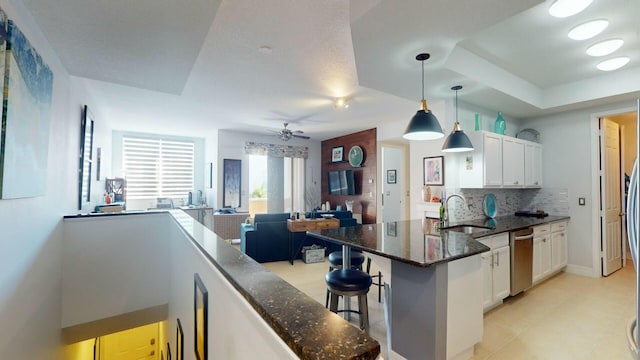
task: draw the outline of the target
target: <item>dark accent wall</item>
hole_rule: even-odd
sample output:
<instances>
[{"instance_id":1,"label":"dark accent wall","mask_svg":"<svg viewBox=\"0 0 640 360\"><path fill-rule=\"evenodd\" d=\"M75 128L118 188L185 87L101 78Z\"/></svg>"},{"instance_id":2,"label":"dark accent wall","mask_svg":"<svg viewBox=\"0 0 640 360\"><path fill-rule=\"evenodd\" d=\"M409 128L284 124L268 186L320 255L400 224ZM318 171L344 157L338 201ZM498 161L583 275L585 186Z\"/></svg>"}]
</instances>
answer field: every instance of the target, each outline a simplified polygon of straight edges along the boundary
<instances>
[{"instance_id":1,"label":"dark accent wall","mask_svg":"<svg viewBox=\"0 0 640 360\"><path fill-rule=\"evenodd\" d=\"M377 133L375 128L326 140L322 142L321 171L322 203L329 201L332 209L336 209L336 205L342 205L343 209L346 209L345 200L354 200L353 212L362 214L362 224L371 224L376 223L376 195L377 157L376 151L377 149ZM329 171L338 170L346 170L350 169L354 171L355 191L356 195L330 195L328 188L328 175ZM364 155L364 160L361 167L352 167L348 161L348 152L353 145L358 145L363 149ZM332 162L332 149L339 146L344 146L343 156L344 160L341 162ZM368 179L372 179L371 183Z\"/></svg>"}]
</instances>

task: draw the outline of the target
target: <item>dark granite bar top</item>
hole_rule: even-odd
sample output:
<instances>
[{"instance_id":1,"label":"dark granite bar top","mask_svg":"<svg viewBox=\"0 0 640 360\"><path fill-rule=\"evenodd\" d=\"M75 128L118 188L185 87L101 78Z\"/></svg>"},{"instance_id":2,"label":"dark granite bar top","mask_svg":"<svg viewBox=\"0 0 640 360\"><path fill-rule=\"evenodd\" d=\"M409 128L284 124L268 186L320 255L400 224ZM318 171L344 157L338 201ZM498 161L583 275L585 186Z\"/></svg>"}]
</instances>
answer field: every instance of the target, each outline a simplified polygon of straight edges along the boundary
<instances>
[{"instance_id":1,"label":"dark granite bar top","mask_svg":"<svg viewBox=\"0 0 640 360\"><path fill-rule=\"evenodd\" d=\"M430 266L478 254L490 249L474 239L495 234L512 231L561 220L568 220L569 216L548 216L543 218L512 216L504 216L491 219L485 219L446 223L443 227L466 225L489 227L491 229L481 228L474 229L470 234L437 228L438 221L429 219L400 221L384 223L310 231L307 235L376 254L391 259L422 267Z\"/></svg>"},{"instance_id":2,"label":"dark granite bar top","mask_svg":"<svg viewBox=\"0 0 640 360\"><path fill-rule=\"evenodd\" d=\"M239 292L255 310L273 329L300 359L375 359L380 352L380 344L375 340L337 315L327 310L324 306L300 291L247 256L203 226L185 212L175 210L170 212L172 216L182 227L195 244L211 262Z\"/></svg>"},{"instance_id":3,"label":"dark granite bar top","mask_svg":"<svg viewBox=\"0 0 640 360\"><path fill-rule=\"evenodd\" d=\"M432 221L426 219L422 220L413 220L399 221L377 224L371 224L340 228L309 231L307 235L372 253L391 259L396 260L420 267L426 267L459 259L485 252L491 249L466 234L458 232L434 230Z\"/></svg>"}]
</instances>

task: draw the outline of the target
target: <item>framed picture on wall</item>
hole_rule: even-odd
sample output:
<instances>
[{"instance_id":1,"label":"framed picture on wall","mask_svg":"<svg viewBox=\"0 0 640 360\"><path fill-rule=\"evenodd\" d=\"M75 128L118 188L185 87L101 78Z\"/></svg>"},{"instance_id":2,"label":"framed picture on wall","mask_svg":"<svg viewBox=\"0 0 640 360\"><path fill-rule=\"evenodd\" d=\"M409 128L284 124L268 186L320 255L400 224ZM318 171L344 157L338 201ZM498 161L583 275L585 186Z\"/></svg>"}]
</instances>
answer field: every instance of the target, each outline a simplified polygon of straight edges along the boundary
<instances>
[{"instance_id":1,"label":"framed picture on wall","mask_svg":"<svg viewBox=\"0 0 640 360\"><path fill-rule=\"evenodd\" d=\"M223 159L223 207L237 208L241 207L241 160L231 159Z\"/></svg>"},{"instance_id":2,"label":"framed picture on wall","mask_svg":"<svg viewBox=\"0 0 640 360\"><path fill-rule=\"evenodd\" d=\"M444 186L444 156L436 156L434 157L427 157L423 158L424 185Z\"/></svg>"},{"instance_id":3,"label":"framed picture on wall","mask_svg":"<svg viewBox=\"0 0 640 360\"><path fill-rule=\"evenodd\" d=\"M208 328L207 324L208 314L208 292L204 284L199 275L195 272L194 277L194 346L195 358L198 360L204 360L208 359L208 340Z\"/></svg>"},{"instance_id":4,"label":"framed picture on wall","mask_svg":"<svg viewBox=\"0 0 640 360\"><path fill-rule=\"evenodd\" d=\"M396 182L397 170L387 170L387 184L396 184Z\"/></svg>"},{"instance_id":5,"label":"framed picture on wall","mask_svg":"<svg viewBox=\"0 0 640 360\"><path fill-rule=\"evenodd\" d=\"M184 360L184 349L183 345L184 341L184 335L181 323L179 318L177 319L176 332L176 359L179 360Z\"/></svg>"},{"instance_id":6,"label":"framed picture on wall","mask_svg":"<svg viewBox=\"0 0 640 360\"><path fill-rule=\"evenodd\" d=\"M333 147L332 150L331 162L339 162L343 161L344 157L343 158L344 146L339 146L337 147Z\"/></svg>"}]
</instances>

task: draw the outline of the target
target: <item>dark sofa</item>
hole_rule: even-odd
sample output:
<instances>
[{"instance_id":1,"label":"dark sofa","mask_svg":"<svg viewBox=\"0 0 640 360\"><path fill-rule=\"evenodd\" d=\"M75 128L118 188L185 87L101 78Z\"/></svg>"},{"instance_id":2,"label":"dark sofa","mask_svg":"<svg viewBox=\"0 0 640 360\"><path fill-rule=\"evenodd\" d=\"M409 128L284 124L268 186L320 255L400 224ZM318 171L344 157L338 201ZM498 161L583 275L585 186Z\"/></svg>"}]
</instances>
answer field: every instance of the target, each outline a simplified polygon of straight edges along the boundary
<instances>
[{"instance_id":1,"label":"dark sofa","mask_svg":"<svg viewBox=\"0 0 640 360\"><path fill-rule=\"evenodd\" d=\"M287 221L290 217L290 213L275 213L271 214L256 214L254 218L253 225L245 223L241 225L241 251L249 256L258 262L269 262L289 260L290 256L289 237L291 233L287 230ZM307 238L305 232L297 232L293 234L294 239L293 244L295 252L303 246L309 246L316 244L326 248L326 255L331 252L341 250L340 246L336 244L316 239ZM340 226L352 226L357 224L350 211L345 211L323 212L326 213L332 213L336 218L340 219ZM309 218L320 217L320 213L308 213ZM301 253L297 252L295 259L301 258Z\"/></svg>"}]
</instances>

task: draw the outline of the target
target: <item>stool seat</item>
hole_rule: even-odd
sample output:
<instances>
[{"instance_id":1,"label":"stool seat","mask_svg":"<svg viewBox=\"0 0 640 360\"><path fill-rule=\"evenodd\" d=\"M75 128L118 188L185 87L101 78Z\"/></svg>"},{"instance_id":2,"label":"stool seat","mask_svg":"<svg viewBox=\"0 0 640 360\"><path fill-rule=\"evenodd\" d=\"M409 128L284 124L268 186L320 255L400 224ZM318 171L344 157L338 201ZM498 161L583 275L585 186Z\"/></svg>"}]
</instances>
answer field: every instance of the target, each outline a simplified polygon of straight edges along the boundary
<instances>
[{"instance_id":1,"label":"stool seat","mask_svg":"<svg viewBox=\"0 0 640 360\"><path fill-rule=\"evenodd\" d=\"M335 251L330 253L328 257L329 262L331 267L334 268L338 267L342 267L343 261L343 256L342 251ZM361 252L351 251L351 267L360 267L364 263L365 257Z\"/></svg>"},{"instance_id":2,"label":"stool seat","mask_svg":"<svg viewBox=\"0 0 640 360\"><path fill-rule=\"evenodd\" d=\"M325 279L328 286L331 290L336 290L340 292L355 292L368 291L368 290L372 283L372 279L370 275L360 270L348 269L332 270L326 274Z\"/></svg>"}]
</instances>

